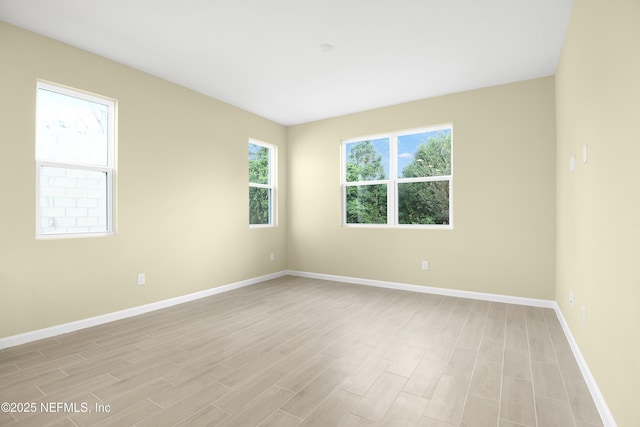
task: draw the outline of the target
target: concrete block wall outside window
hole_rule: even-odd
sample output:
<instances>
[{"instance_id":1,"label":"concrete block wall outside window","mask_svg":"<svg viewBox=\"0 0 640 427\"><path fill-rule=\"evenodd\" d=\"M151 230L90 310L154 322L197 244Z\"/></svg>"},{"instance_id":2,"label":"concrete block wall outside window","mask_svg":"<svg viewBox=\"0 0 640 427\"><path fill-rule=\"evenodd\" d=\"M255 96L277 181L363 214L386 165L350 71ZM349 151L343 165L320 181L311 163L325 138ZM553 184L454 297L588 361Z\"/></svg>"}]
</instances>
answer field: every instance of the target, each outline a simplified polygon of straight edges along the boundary
<instances>
[{"instance_id":1,"label":"concrete block wall outside window","mask_svg":"<svg viewBox=\"0 0 640 427\"><path fill-rule=\"evenodd\" d=\"M42 233L73 233L100 232L105 230L107 225L107 178L106 173L76 169L64 168L42 167L40 175L40 191L41 223Z\"/></svg>"}]
</instances>

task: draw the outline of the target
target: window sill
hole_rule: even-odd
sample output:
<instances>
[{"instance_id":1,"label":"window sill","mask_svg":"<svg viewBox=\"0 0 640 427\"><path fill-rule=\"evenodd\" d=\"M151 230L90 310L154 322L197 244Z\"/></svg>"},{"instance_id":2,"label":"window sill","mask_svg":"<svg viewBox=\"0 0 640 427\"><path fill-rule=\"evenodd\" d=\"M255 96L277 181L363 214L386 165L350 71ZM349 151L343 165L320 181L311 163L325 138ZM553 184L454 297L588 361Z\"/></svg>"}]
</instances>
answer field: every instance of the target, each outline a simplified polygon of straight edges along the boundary
<instances>
[{"instance_id":1,"label":"window sill","mask_svg":"<svg viewBox=\"0 0 640 427\"><path fill-rule=\"evenodd\" d=\"M73 239L80 238L78 239L101 237L106 237L115 236L115 232L97 232L95 233L78 233L56 234L46 234L36 235L36 240L48 240L69 239Z\"/></svg>"}]
</instances>

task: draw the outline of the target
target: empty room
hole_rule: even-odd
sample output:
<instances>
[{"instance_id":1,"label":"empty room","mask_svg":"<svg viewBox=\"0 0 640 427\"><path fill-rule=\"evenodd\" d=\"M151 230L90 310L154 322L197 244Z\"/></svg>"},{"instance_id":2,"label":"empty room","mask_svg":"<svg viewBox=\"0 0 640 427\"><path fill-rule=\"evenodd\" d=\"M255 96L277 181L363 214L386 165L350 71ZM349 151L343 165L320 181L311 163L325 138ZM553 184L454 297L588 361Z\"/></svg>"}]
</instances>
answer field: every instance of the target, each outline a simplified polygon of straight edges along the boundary
<instances>
[{"instance_id":1,"label":"empty room","mask_svg":"<svg viewBox=\"0 0 640 427\"><path fill-rule=\"evenodd\" d=\"M449 0L405 0L158 1L0 0L0 426L289 426L552 427L639 426L640 342L639 338L640 170L632 161L640 156L640 3L636 0Z\"/></svg>"}]
</instances>

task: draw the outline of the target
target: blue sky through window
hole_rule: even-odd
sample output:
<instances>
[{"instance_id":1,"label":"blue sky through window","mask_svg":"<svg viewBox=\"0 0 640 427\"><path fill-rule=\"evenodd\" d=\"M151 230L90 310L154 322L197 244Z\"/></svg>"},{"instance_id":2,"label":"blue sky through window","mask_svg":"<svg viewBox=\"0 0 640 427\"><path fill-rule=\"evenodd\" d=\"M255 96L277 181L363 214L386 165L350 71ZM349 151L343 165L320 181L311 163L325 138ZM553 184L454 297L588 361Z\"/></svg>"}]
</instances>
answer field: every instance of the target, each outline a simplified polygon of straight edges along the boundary
<instances>
[{"instance_id":1,"label":"blue sky through window","mask_svg":"<svg viewBox=\"0 0 640 427\"><path fill-rule=\"evenodd\" d=\"M373 144L375 150L378 155L382 156L382 161L384 168L385 172L385 176L388 178L390 175L390 159L389 161L390 153L389 138L380 138L378 139L372 139L368 140ZM352 148L360 142L368 141L365 140L354 143L350 143L346 144L346 155L348 159L350 155Z\"/></svg>"},{"instance_id":2,"label":"blue sky through window","mask_svg":"<svg viewBox=\"0 0 640 427\"><path fill-rule=\"evenodd\" d=\"M412 134L402 135L398 137L398 145L397 149L398 161L398 172L397 170L398 177L402 177L402 172L404 168L414 161L416 152L417 152L419 145L427 142L431 138L442 134L449 135L451 131L450 129L443 129L441 130L437 130L426 132Z\"/></svg>"}]
</instances>

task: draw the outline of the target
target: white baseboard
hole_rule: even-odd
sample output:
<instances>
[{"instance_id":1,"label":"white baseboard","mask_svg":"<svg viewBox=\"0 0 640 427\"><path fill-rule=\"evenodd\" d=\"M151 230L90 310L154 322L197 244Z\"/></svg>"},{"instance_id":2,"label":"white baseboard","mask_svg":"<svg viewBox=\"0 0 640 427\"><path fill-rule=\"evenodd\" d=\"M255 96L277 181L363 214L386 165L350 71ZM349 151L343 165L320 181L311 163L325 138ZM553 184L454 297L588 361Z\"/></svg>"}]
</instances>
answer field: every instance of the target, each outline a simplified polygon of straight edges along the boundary
<instances>
[{"instance_id":1,"label":"white baseboard","mask_svg":"<svg viewBox=\"0 0 640 427\"><path fill-rule=\"evenodd\" d=\"M287 275L324 280L335 281L377 287L395 289L414 292L456 297L488 301L547 308L555 308L556 304L554 300L549 300L519 297L469 291L433 287L400 283L350 277L297 271L293 270L286 270Z\"/></svg>"},{"instance_id":2,"label":"white baseboard","mask_svg":"<svg viewBox=\"0 0 640 427\"><path fill-rule=\"evenodd\" d=\"M83 329L142 314L225 292L287 275L285 271L279 272L224 285L206 290L177 297L123 310L89 318L53 326L8 337L0 338L0 350L6 348Z\"/></svg>"},{"instance_id":3,"label":"white baseboard","mask_svg":"<svg viewBox=\"0 0 640 427\"><path fill-rule=\"evenodd\" d=\"M432 294L514 304L554 309L561 324L568 341L605 427L618 427L596 382L562 314L556 301L509 296L495 294L456 290L375 280L323 274L288 270L287 275L348 283Z\"/></svg>"},{"instance_id":4,"label":"white baseboard","mask_svg":"<svg viewBox=\"0 0 640 427\"><path fill-rule=\"evenodd\" d=\"M576 341L573 336L569 327L557 303L556 302L554 308L565 334L581 372L589 390L605 427L618 427L609 408L588 366L586 361L583 356Z\"/></svg>"}]
</instances>

